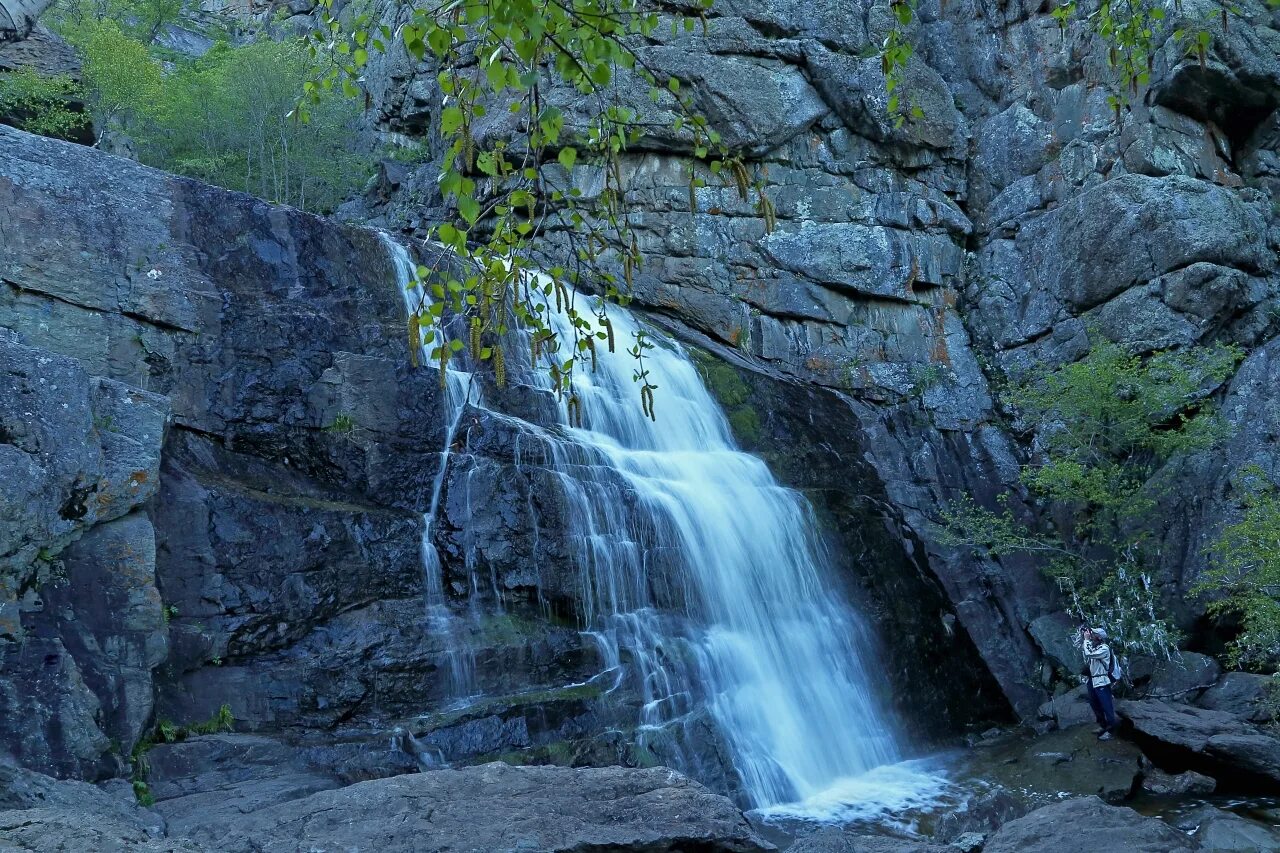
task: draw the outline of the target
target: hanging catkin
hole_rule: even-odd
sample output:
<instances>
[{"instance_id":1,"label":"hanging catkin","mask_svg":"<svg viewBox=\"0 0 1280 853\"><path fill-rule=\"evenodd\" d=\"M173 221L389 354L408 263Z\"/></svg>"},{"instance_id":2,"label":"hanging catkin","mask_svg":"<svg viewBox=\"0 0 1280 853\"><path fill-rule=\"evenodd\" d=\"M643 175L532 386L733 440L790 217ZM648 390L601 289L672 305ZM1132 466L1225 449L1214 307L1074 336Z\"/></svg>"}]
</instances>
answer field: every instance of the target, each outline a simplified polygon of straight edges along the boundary
<instances>
[{"instance_id":1,"label":"hanging catkin","mask_svg":"<svg viewBox=\"0 0 1280 853\"><path fill-rule=\"evenodd\" d=\"M410 314L408 318L408 344L411 366L416 369L419 365L419 352L421 345L421 335L419 325L419 316L416 312Z\"/></svg>"},{"instance_id":2,"label":"hanging catkin","mask_svg":"<svg viewBox=\"0 0 1280 853\"><path fill-rule=\"evenodd\" d=\"M501 345L496 345L493 351L494 374L496 385L500 388L504 388L506 383L505 362L504 350Z\"/></svg>"}]
</instances>

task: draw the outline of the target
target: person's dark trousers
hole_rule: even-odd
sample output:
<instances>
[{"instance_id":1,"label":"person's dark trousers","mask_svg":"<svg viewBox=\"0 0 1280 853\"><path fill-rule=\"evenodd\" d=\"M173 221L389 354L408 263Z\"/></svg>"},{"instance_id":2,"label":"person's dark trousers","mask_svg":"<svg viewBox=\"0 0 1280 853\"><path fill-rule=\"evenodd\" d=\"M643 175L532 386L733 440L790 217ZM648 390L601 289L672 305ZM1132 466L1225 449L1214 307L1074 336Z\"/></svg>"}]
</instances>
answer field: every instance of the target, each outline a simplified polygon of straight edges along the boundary
<instances>
[{"instance_id":1,"label":"person's dark trousers","mask_svg":"<svg viewBox=\"0 0 1280 853\"><path fill-rule=\"evenodd\" d=\"M1107 731L1113 731L1117 726L1117 719L1115 713L1111 686L1094 687L1090 681L1088 689L1088 700L1099 726Z\"/></svg>"}]
</instances>

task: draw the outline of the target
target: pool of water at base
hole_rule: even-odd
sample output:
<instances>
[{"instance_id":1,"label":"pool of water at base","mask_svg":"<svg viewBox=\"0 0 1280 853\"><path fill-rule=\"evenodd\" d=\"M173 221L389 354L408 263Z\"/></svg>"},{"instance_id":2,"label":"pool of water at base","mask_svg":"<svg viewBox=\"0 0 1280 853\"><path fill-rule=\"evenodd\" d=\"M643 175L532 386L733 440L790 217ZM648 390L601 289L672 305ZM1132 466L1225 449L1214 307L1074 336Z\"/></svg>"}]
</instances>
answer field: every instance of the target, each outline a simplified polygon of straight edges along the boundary
<instances>
[{"instance_id":1,"label":"pool of water at base","mask_svg":"<svg viewBox=\"0 0 1280 853\"><path fill-rule=\"evenodd\" d=\"M1147 816L1158 817L1176 827L1188 831L1194 827L1188 819L1196 810L1205 805L1231 812L1250 820L1280 830L1280 796L1238 796L1225 794L1193 797L1170 798L1141 795L1125 805Z\"/></svg>"},{"instance_id":2,"label":"pool of water at base","mask_svg":"<svg viewBox=\"0 0 1280 853\"><path fill-rule=\"evenodd\" d=\"M783 849L795 838L808 834L819 826L838 826L871 834L882 834L908 838L928 837L938 816L959 807L983 787L967 780L957 781L960 752L951 752L880 766L862 774L842 778L823 790L812 792L802 800L749 811L748 817L761 833Z\"/></svg>"},{"instance_id":3,"label":"pool of water at base","mask_svg":"<svg viewBox=\"0 0 1280 853\"><path fill-rule=\"evenodd\" d=\"M904 838L929 839L941 815L966 808L969 801L997 789L997 784L975 773L973 750L959 749L880 767L860 775L843 778L825 790L817 791L801 801L753 810L746 815L760 835L784 850L798 839L824 826L837 826L856 833ZM1222 795L1164 798L1143 794L1122 804L1144 815L1159 818L1187 834L1198 828L1192 813L1206 804L1280 830L1280 796L1242 796ZM1008 791L1032 810L1070 796L1058 791L1023 790Z\"/></svg>"}]
</instances>

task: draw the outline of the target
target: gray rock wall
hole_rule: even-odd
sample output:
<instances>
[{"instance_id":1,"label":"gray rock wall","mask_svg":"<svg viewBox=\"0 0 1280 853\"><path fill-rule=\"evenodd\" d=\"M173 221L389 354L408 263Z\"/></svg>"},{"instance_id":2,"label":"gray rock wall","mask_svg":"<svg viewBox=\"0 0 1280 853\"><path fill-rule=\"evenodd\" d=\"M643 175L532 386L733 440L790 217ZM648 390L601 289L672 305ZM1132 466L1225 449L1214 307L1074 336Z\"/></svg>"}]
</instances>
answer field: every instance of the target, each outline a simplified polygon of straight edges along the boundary
<instances>
[{"instance_id":1,"label":"gray rock wall","mask_svg":"<svg viewBox=\"0 0 1280 853\"><path fill-rule=\"evenodd\" d=\"M660 128L624 157L627 197L646 263L635 284L636 300L681 328L735 350L754 370L832 389L849 399L849 411L823 429L863 435L867 460L886 489L886 516L945 591L955 613L1018 713L1029 717L1044 696L1048 670L1028 625L1058 607L1034 564L983 562L939 547L932 529L944 504L966 493L985 503L1009 493L1019 513L1017 471L1033 444L1009 432L992 400L991 384L1082 355L1089 345L1086 330L1139 351L1227 340L1251 351L1225 401L1238 430L1228 449L1187 462L1166 517L1164 594L1188 626L1201 611L1185 594L1204 563L1202 548L1230 513L1229 475L1248 459L1274 471L1274 431L1252 425L1274 421L1275 393L1259 385L1277 327L1277 177L1280 30L1275 11L1255 2L1240 6L1225 29L1213 14L1214 45L1203 66L1170 40L1157 45L1150 82L1118 119L1108 101L1113 79L1096 36L1078 22L1063 30L1038 6L974 1L920 4L907 91L925 114L896 128L888 119L877 53L891 15L885 2L827 0L800 8L769 0L715 3L706 28L674 36L663 26L638 50L659 75L673 74L763 180L778 212L779 228L770 235L732 188L699 189L697 214L687 208L690 141ZM386 135L431 146L433 72L394 52L370 69L377 127ZM375 193L347 213L408 230L422 229L440 215L430 162L416 169L392 168ZM618 85L648 120L669 121L673 107L625 79ZM590 166L580 166L574 180L590 192ZM1205 20L1204 3L1185 8L1187 20ZM568 94L551 93L572 116L577 108Z\"/></svg>"}]
</instances>

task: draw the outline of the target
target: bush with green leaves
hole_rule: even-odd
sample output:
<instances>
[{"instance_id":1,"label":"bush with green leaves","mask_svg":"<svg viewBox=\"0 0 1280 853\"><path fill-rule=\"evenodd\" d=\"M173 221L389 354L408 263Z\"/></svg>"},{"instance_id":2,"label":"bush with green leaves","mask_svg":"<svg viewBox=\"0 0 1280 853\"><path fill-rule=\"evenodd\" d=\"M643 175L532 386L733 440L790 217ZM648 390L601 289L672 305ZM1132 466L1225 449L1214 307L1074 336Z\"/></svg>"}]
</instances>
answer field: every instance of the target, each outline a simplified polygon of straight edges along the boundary
<instances>
[{"instance_id":1,"label":"bush with green leaves","mask_svg":"<svg viewBox=\"0 0 1280 853\"><path fill-rule=\"evenodd\" d=\"M359 153L355 143L359 106L338 94L313 100L308 123L294 115L305 83L318 72L308 50L296 42L263 40L237 47L221 42L201 58L161 63L149 45L156 27L165 25L182 10L166 0L80 4L60 8L57 27L82 57L85 96L100 132L119 131L132 142L139 160L150 165L310 211L328 212L360 190L372 172L372 157Z\"/></svg>"},{"instance_id":2,"label":"bush with green leaves","mask_svg":"<svg viewBox=\"0 0 1280 853\"><path fill-rule=\"evenodd\" d=\"M1241 518L1227 527L1209 549L1214 564L1197 585L1196 592L1213 598L1208 607L1210 614L1238 621L1240 631L1229 646L1228 659L1233 666L1266 671L1280 668L1280 489L1258 466L1249 466L1237 475L1235 485L1241 496Z\"/></svg>"},{"instance_id":3,"label":"bush with green leaves","mask_svg":"<svg viewBox=\"0 0 1280 853\"><path fill-rule=\"evenodd\" d=\"M1054 512L1059 522L1053 530L1019 521L1007 507L998 513L967 500L958 501L946 512L941 530L943 542L993 556L1027 554L1040 558L1047 574L1057 582L1073 613L1082 621L1109 628L1123 649L1162 656L1175 651L1179 638L1174 626L1163 616L1156 580L1160 563L1158 501L1168 484L1163 478L1164 463L1176 456L1210 448L1223 437L1226 428L1209 394L1230 375L1241 355L1235 347L1220 345L1162 352L1141 358L1110 342L1097 342L1082 360L1045 371L1011 387L1005 397L1024 427L1037 433L1037 459L1023 468L1022 479L1033 499Z\"/></svg>"},{"instance_id":4,"label":"bush with green leaves","mask_svg":"<svg viewBox=\"0 0 1280 853\"><path fill-rule=\"evenodd\" d=\"M150 55L146 46L127 33L116 21L87 19L78 24L65 28L63 32L81 56L83 89L101 140L106 131L116 127L140 125L149 119L163 93L163 78L161 66Z\"/></svg>"},{"instance_id":5,"label":"bush with green leaves","mask_svg":"<svg viewBox=\"0 0 1280 853\"><path fill-rule=\"evenodd\" d=\"M33 69L26 68L0 74L0 120L32 133L63 139L77 138L89 124L89 117L76 103L82 96L81 87L67 74L45 75Z\"/></svg>"},{"instance_id":6,"label":"bush with green leaves","mask_svg":"<svg viewBox=\"0 0 1280 853\"><path fill-rule=\"evenodd\" d=\"M156 104L144 120L129 127L141 160L162 168L306 210L328 212L357 192L371 175L371 158L357 152L353 139L357 133L358 105L340 96L325 97L312 107L310 121L304 124L293 114L304 82L315 72L308 52L294 42L259 41L239 48L220 43L205 56L166 75Z\"/></svg>"}]
</instances>

